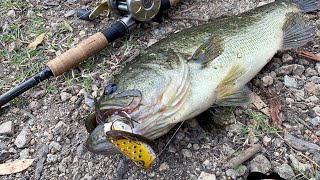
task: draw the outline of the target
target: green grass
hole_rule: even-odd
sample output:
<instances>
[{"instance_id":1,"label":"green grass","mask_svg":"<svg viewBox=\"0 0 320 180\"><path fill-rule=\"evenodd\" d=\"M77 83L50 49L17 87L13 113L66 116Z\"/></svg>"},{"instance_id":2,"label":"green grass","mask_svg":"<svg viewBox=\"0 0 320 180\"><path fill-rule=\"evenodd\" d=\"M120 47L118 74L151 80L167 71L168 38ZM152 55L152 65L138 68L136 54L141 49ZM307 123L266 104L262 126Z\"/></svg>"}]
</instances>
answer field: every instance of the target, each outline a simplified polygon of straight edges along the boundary
<instances>
[{"instance_id":1,"label":"green grass","mask_svg":"<svg viewBox=\"0 0 320 180\"><path fill-rule=\"evenodd\" d=\"M250 109L245 112L253 121L255 125L256 126L261 128L264 133L268 134L272 134L277 133L278 130L270 125L269 122L269 117L265 115L260 112L254 111Z\"/></svg>"},{"instance_id":2,"label":"green grass","mask_svg":"<svg viewBox=\"0 0 320 180\"><path fill-rule=\"evenodd\" d=\"M1 0L0 4L0 8L6 10L19 9L23 9L26 5L26 1L24 0Z\"/></svg>"}]
</instances>

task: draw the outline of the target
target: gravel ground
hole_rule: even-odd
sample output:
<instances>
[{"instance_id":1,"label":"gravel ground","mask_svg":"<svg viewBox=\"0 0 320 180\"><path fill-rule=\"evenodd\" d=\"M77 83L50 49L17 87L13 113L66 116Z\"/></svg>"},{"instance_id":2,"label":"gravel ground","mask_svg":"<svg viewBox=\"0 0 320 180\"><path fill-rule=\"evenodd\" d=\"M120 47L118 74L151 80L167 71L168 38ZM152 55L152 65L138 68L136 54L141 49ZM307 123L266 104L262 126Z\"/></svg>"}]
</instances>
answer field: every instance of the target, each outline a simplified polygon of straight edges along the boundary
<instances>
[{"instance_id":1,"label":"gravel ground","mask_svg":"<svg viewBox=\"0 0 320 180\"><path fill-rule=\"evenodd\" d=\"M153 42L164 37L168 34L182 29L204 23L200 20L181 20L181 18L191 18L206 20L224 15L233 15L250 9L268 1L242 0L237 1L227 0L185 0L170 11L169 15L162 24L153 23L142 25L129 36L115 42L109 48L71 72L61 77L48 81L29 91L20 98L15 100L10 107L1 110L0 119L0 163L29 158L35 159L34 163L25 171L18 173L0 177L2 179L161 179L245 179L251 171L257 171L265 173L276 172L285 179L320 179L320 149L319 145L320 129L320 63L299 57L295 52L278 53L272 60L249 84L260 103L265 102L271 109L274 105L272 99L279 100L281 107L279 118L284 122L281 126L271 125L271 118L262 114L264 108L251 106L235 109L224 122L225 128L213 134L205 132L194 119L183 124L171 142L149 170L141 170L120 155L108 156L97 155L87 152L83 144L88 134L84 126L84 119L91 112L89 96L97 94L115 70L121 67L120 62L137 53ZM84 38L108 26L119 17L115 16L107 17L105 15L93 22L87 22L76 19L73 10L82 7L93 7L94 3L87 0L48 0L40 1L32 0L22 1L4 0L0 7L0 38L0 92L4 92L27 77L43 68L44 62L60 54ZM27 45L43 32L47 32L44 41L36 51L27 51ZM171 132L157 140L160 149L170 140L177 126ZM319 36L306 48L319 56ZM320 27L319 14L311 14L312 23ZM248 155L247 159L236 167L231 164ZM274 89L276 93L267 93Z\"/></svg>"}]
</instances>

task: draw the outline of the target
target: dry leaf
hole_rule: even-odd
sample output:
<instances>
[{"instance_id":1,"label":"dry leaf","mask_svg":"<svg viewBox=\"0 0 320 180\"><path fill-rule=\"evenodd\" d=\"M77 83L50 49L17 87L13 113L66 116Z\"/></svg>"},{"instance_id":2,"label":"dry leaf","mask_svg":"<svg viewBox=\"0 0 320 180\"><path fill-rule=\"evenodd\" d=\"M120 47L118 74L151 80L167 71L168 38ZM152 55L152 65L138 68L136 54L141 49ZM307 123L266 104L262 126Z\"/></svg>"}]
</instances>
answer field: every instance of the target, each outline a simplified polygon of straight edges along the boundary
<instances>
[{"instance_id":1,"label":"dry leaf","mask_svg":"<svg viewBox=\"0 0 320 180\"><path fill-rule=\"evenodd\" d=\"M44 37L46 33L44 33L40 35L36 37L36 38L33 42L29 44L27 48L31 50L35 50L36 49L38 45L42 43L44 39Z\"/></svg>"},{"instance_id":2,"label":"dry leaf","mask_svg":"<svg viewBox=\"0 0 320 180\"><path fill-rule=\"evenodd\" d=\"M279 114L280 114L281 108L282 108L280 99L277 94L276 89L272 87L267 88L269 89L263 88L261 89L265 92L268 99L268 107L270 108L270 112L272 121L273 124L278 125L279 129L281 126L283 121Z\"/></svg>"},{"instance_id":3,"label":"dry leaf","mask_svg":"<svg viewBox=\"0 0 320 180\"><path fill-rule=\"evenodd\" d=\"M17 160L12 162L0 164L0 175L6 175L20 172L26 169L31 166L34 160L35 159L20 159L22 160Z\"/></svg>"},{"instance_id":4,"label":"dry leaf","mask_svg":"<svg viewBox=\"0 0 320 180\"><path fill-rule=\"evenodd\" d=\"M253 105L260 111L266 115L270 117L271 115L270 110L267 105L267 104L263 102L261 98L255 93L253 93L254 101L253 100Z\"/></svg>"},{"instance_id":5,"label":"dry leaf","mask_svg":"<svg viewBox=\"0 0 320 180\"><path fill-rule=\"evenodd\" d=\"M300 51L299 55L303 57L310 58L308 59L314 60L320 62L320 57L307 51Z\"/></svg>"}]
</instances>

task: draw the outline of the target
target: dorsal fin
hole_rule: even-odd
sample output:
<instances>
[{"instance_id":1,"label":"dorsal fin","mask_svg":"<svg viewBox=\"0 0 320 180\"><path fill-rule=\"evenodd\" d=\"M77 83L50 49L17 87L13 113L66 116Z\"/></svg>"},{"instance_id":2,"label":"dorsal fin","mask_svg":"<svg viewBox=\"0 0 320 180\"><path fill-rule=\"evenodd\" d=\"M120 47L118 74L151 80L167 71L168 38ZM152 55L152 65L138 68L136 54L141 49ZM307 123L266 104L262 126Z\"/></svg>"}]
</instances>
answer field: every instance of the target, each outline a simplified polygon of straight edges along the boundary
<instances>
[{"instance_id":1,"label":"dorsal fin","mask_svg":"<svg viewBox=\"0 0 320 180\"><path fill-rule=\"evenodd\" d=\"M284 34L283 47L281 48L285 49L298 48L305 45L312 40L315 34L315 28L307 24L306 23L307 19L302 16L302 14L294 13L290 13L287 15L287 19L285 24L283 28Z\"/></svg>"}]
</instances>

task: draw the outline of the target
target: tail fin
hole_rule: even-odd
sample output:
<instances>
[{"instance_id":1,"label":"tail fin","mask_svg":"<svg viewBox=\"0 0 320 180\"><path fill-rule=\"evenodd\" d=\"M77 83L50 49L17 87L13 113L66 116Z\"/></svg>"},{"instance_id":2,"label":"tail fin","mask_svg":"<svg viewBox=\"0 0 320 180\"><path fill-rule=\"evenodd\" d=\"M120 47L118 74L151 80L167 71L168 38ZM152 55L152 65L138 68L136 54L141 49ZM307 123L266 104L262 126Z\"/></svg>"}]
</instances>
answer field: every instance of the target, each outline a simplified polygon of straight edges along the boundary
<instances>
[{"instance_id":1,"label":"tail fin","mask_svg":"<svg viewBox=\"0 0 320 180\"><path fill-rule=\"evenodd\" d=\"M302 11L306 12L310 12L320 9L320 0L290 0L294 3L297 4Z\"/></svg>"}]
</instances>

